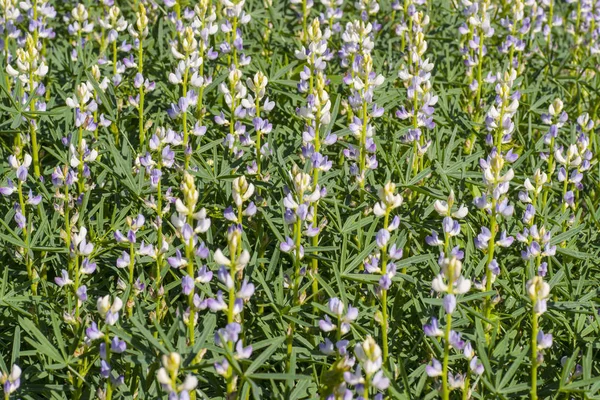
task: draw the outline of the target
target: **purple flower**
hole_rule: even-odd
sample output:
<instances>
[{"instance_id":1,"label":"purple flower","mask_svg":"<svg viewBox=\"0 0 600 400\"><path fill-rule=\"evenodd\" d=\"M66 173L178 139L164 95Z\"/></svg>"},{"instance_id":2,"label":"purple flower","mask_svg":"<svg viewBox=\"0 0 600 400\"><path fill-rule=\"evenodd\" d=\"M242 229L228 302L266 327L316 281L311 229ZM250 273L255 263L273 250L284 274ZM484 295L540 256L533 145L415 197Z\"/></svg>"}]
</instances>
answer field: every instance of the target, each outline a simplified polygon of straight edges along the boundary
<instances>
[{"instance_id":1,"label":"purple flower","mask_svg":"<svg viewBox=\"0 0 600 400\"><path fill-rule=\"evenodd\" d=\"M514 239L512 236L508 236L506 232L507 231L503 231L500 236L500 240L497 241L496 244L501 247L508 247L513 243Z\"/></svg>"},{"instance_id":2,"label":"purple flower","mask_svg":"<svg viewBox=\"0 0 600 400\"><path fill-rule=\"evenodd\" d=\"M489 241L491 238L491 234L490 230L486 227L482 227L481 229L481 233L477 235L477 236L474 241L475 245L478 249L483 250L487 249Z\"/></svg>"},{"instance_id":3,"label":"purple flower","mask_svg":"<svg viewBox=\"0 0 600 400\"><path fill-rule=\"evenodd\" d=\"M217 277L220 282L222 283L229 289L233 288L234 284L233 280L230 273L228 269L223 266L221 266L217 273Z\"/></svg>"},{"instance_id":4,"label":"purple flower","mask_svg":"<svg viewBox=\"0 0 600 400\"><path fill-rule=\"evenodd\" d=\"M209 250L206 246L204 242L201 242L197 247L195 252L196 256L200 257L202 259L207 259L209 255ZM211 278L208 279L209 281L212 277L212 272L211 274Z\"/></svg>"},{"instance_id":5,"label":"purple flower","mask_svg":"<svg viewBox=\"0 0 600 400\"><path fill-rule=\"evenodd\" d=\"M196 278L196 282L201 283L207 283L211 281L213 276L213 272L209 270L207 266L205 265L200 268L198 272L198 276Z\"/></svg>"},{"instance_id":6,"label":"purple flower","mask_svg":"<svg viewBox=\"0 0 600 400\"><path fill-rule=\"evenodd\" d=\"M457 236L460 232L460 225L458 221L454 220L450 217L445 217L443 221L443 224L444 232L450 236Z\"/></svg>"},{"instance_id":7,"label":"purple flower","mask_svg":"<svg viewBox=\"0 0 600 400\"><path fill-rule=\"evenodd\" d=\"M225 310L229 307L228 306L223 299L223 295L222 291L219 290L217 293L216 298L211 298L207 299L207 305L210 310L214 312Z\"/></svg>"},{"instance_id":8,"label":"purple flower","mask_svg":"<svg viewBox=\"0 0 600 400\"><path fill-rule=\"evenodd\" d=\"M86 330L86 334L88 338L92 341L103 337L104 335L98 328L96 323L92 321L90 326Z\"/></svg>"},{"instance_id":9,"label":"purple flower","mask_svg":"<svg viewBox=\"0 0 600 400\"><path fill-rule=\"evenodd\" d=\"M233 208L232 206L228 206L230 207L226 208L223 214L224 217L228 220L233 222L237 222L238 220L237 215L234 213Z\"/></svg>"},{"instance_id":10,"label":"purple flower","mask_svg":"<svg viewBox=\"0 0 600 400\"><path fill-rule=\"evenodd\" d=\"M403 250L401 247L397 247L396 243L392 244L388 250L388 255L391 260L398 260L402 258L403 254Z\"/></svg>"},{"instance_id":11,"label":"purple flower","mask_svg":"<svg viewBox=\"0 0 600 400\"><path fill-rule=\"evenodd\" d=\"M67 270L62 269L64 270L61 270L61 277L55 277L54 279L56 284L60 287L61 287L73 284L73 282L69 277Z\"/></svg>"},{"instance_id":12,"label":"purple flower","mask_svg":"<svg viewBox=\"0 0 600 400\"><path fill-rule=\"evenodd\" d=\"M376 240L377 246L381 249L383 249L387 244L390 238L390 232L386 229L382 229L380 230L379 230L376 236Z\"/></svg>"},{"instance_id":13,"label":"purple flower","mask_svg":"<svg viewBox=\"0 0 600 400\"><path fill-rule=\"evenodd\" d=\"M12 180L8 178L7 182L7 186L4 187L0 187L0 194L4 195L5 196L9 196L17 190Z\"/></svg>"},{"instance_id":14,"label":"purple flower","mask_svg":"<svg viewBox=\"0 0 600 400\"><path fill-rule=\"evenodd\" d=\"M493 258L488 266L488 269L491 271L494 276L496 276L500 275L500 268L498 262L494 259Z\"/></svg>"},{"instance_id":15,"label":"purple flower","mask_svg":"<svg viewBox=\"0 0 600 400\"><path fill-rule=\"evenodd\" d=\"M16 212L14 218L16 223L19 228L24 229L27 224L27 221L25 217L22 213L20 209L20 207Z\"/></svg>"},{"instance_id":16,"label":"purple flower","mask_svg":"<svg viewBox=\"0 0 600 400\"><path fill-rule=\"evenodd\" d=\"M280 245L280 249L282 252L289 253L293 248L294 250L295 246L294 242L290 237L286 237L286 238L285 242L281 242Z\"/></svg>"},{"instance_id":17,"label":"purple flower","mask_svg":"<svg viewBox=\"0 0 600 400\"><path fill-rule=\"evenodd\" d=\"M119 231L121 230L116 230L114 234L115 240L119 243L123 243L128 241L128 239Z\"/></svg>"},{"instance_id":18,"label":"purple flower","mask_svg":"<svg viewBox=\"0 0 600 400\"><path fill-rule=\"evenodd\" d=\"M190 276L186 275L182 278L181 284L182 286L182 291L184 295L188 295L193 292L195 286L194 281Z\"/></svg>"},{"instance_id":19,"label":"purple flower","mask_svg":"<svg viewBox=\"0 0 600 400\"><path fill-rule=\"evenodd\" d=\"M325 338L325 342L319 344L319 349L323 354L330 355L335 353L334 346L332 342L327 338Z\"/></svg>"},{"instance_id":20,"label":"purple flower","mask_svg":"<svg viewBox=\"0 0 600 400\"><path fill-rule=\"evenodd\" d=\"M568 206L573 207L574 207L575 196L574 195L573 191L569 191L565 193L564 197L564 201Z\"/></svg>"},{"instance_id":21,"label":"purple flower","mask_svg":"<svg viewBox=\"0 0 600 400\"><path fill-rule=\"evenodd\" d=\"M471 371L477 375L481 375L484 371L484 367L482 363L480 362L479 361L477 356L474 356L471 360L469 364Z\"/></svg>"},{"instance_id":22,"label":"purple flower","mask_svg":"<svg viewBox=\"0 0 600 400\"><path fill-rule=\"evenodd\" d=\"M245 278L240 289L236 295L237 297L242 299L246 301L248 301L253 294L255 289L255 286L251 283L249 283L247 278Z\"/></svg>"},{"instance_id":23,"label":"purple flower","mask_svg":"<svg viewBox=\"0 0 600 400\"><path fill-rule=\"evenodd\" d=\"M129 266L130 264L130 256L128 252L124 251L123 251L121 255L122 256L118 258L116 264L117 268L125 268Z\"/></svg>"},{"instance_id":24,"label":"purple flower","mask_svg":"<svg viewBox=\"0 0 600 400\"><path fill-rule=\"evenodd\" d=\"M390 381L384 374L382 370L378 370L373 377L371 382L374 387L381 391L384 391L389 387Z\"/></svg>"},{"instance_id":25,"label":"purple flower","mask_svg":"<svg viewBox=\"0 0 600 400\"><path fill-rule=\"evenodd\" d=\"M214 367L217 373L218 374L224 376L229 373L229 365L228 360L224 359L220 362L216 362L214 363Z\"/></svg>"},{"instance_id":26,"label":"purple flower","mask_svg":"<svg viewBox=\"0 0 600 400\"><path fill-rule=\"evenodd\" d=\"M440 362L437 359L433 358L431 364L426 365L425 369L426 373L429 377L437 377L442 375L442 366Z\"/></svg>"},{"instance_id":27,"label":"purple flower","mask_svg":"<svg viewBox=\"0 0 600 400\"><path fill-rule=\"evenodd\" d=\"M27 203L28 204L35 206L36 206L41 202L42 198L42 196L40 195L33 195L33 193L31 189L30 188L28 196Z\"/></svg>"},{"instance_id":28,"label":"purple flower","mask_svg":"<svg viewBox=\"0 0 600 400\"><path fill-rule=\"evenodd\" d=\"M103 378L108 378L110 375L111 369L110 365L104 360L101 360L101 364L100 373Z\"/></svg>"},{"instance_id":29,"label":"purple flower","mask_svg":"<svg viewBox=\"0 0 600 400\"><path fill-rule=\"evenodd\" d=\"M86 274L91 274L96 270L97 264L93 262L89 261L88 257L83 259L81 269L81 273Z\"/></svg>"},{"instance_id":30,"label":"purple flower","mask_svg":"<svg viewBox=\"0 0 600 400\"><path fill-rule=\"evenodd\" d=\"M236 353L237 359L247 359L251 357L253 350L252 346L250 345L246 347L243 347L243 344L241 340L239 340L236 345Z\"/></svg>"},{"instance_id":31,"label":"purple flower","mask_svg":"<svg viewBox=\"0 0 600 400\"><path fill-rule=\"evenodd\" d=\"M452 330L450 332L449 338L449 342L452 347L458 350L463 350L465 346L465 342L461 339L461 335L457 332Z\"/></svg>"},{"instance_id":32,"label":"purple flower","mask_svg":"<svg viewBox=\"0 0 600 400\"><path fill-rule=\"evenodd\" d=\"M84 284L83 286L81 286L77 289L76 294L79 300L79 301L83 302L87 301L88 298L87 293L87 288Z\"/></svg>"},{"instance_id":33,"label":"purple flower","mask_svg":"<svg viewBox=\"0 0 600 400\"><path fill-rule=\"evenodd\" d=\"M437 318L433 317L432 318L430 324L427 324L423 326L423 330L426 336L433 337L440 337L444 335L444 333L439 327Z\"/></svg>"},{"instance_id":34,"label":"purple flower","mask_svg":"<svg viewBox=\"0 0 600 400\"><path fill-rule=\"evenodd\" d=\"M456 307L456 299L454 295L450 294L449 294L444 297L443 301L443 305L444 309L447 314L452 314L454 311Z\"/></svg>"},{"instance_id":35,"label":"purple flower","mask_svg":"<svg viewBox=\"0 0 600 400\"><path fill-rule=\"evenodd\" d=\"M387 274L382 276L381 277L378 283L381 290L389 290L390 286L391 288L392 281L389 275Z\"/></svg>"},{"instance_id":36,"label":"purple flower","mask_svg":"<svg viewBox=\"0 0 600 400\"><path fill-rule=\"evenodd\" d=\"M539 267L538 270L538 275L542 277L545 277L547 273L548 266L547 262L542 262Z\"/></svg>"},{"instance_id":37,"label":"purple flower","mask_svg":"<svg viewBox=\"0 0 600 400\"><path fill-rule=\"evenodd\" d=\"M440 240L438 235L436 231L432 231L432 233L431 235L426 237L425 240L428 245L433 246L440 246L444 244L444 242Z\"/></svg>"},{"instance_id":38,"label":"purple flower","mask_svg":"<svg viewBox=\"0 0 600 400\"><path fill-rule=\"evenodd\" d=\"M116 336L112 339L111 344L111 351L116 354L118 354L123 353L126 349L126 342L121 340Z\"/></svg>"},{"instance_id":39,"label":"purple flower","mask_svg":"<svg viewBox=\"0 0 600 400\"><path fill-rule=\"evenodd\" d=\"M334 324L333 323L328 315L325 315L324 319L320 320L319 321L319 325L320 329L324 332L329 332L335 329L336 329L336 325Z\"/></svg>"},{"instance_id":40,"label":"purple flower","mask_svg":"<svg viewBox=\"0 0 600 400\"><path fill-rule=\"evenodd\" d=\"M552 346L553 342L553 338L552 334L545 334L541 329L538 333L537 338L537 345L540 350L549 348Z\"/></svg>"},{"instance_id":41,"label":"purple flower","mask_svg":"<svg viewBox=\"0 0 600 400\"><path fill-rule=\"evenodd\" d=\"M176 253L174 257L168 257L167 260L169 264L172 268L177 268L175 269L181 268L186 265L187 265L187 261L183 258L180 250L176 248Z\"/></svg>"}]
</instances>

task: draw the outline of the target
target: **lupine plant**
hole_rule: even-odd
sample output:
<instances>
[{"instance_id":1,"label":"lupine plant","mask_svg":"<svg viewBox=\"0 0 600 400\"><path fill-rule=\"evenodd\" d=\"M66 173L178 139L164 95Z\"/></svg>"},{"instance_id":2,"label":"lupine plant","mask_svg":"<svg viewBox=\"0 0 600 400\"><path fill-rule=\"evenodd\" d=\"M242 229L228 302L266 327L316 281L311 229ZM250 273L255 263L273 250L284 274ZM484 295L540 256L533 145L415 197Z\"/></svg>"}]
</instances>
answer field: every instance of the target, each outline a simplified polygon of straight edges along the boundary
<instances>
[{"instance_id":1,"label":"lupine plant","mask_svg":"<svg viewBox=\"0 0 600 400\"><path fill-rule=\"evenodd\" d=\"M600 397L600 264L600 2L593 0L195 0L77 0L0 0L0 365L3 399L328 399L592 399Z\"/></svg>"},{"instance_id":2,"label":"lupine plant","mask_svg":"<svg viewBox=\"0 0 600 400\"><path fill-rule=\"evenodd\" d=\"M423 58L427 50L428 46L425 36L424 28L429 24L430 19L428 15L422 11L415 11L414 6L409 12L410 23L406 31L400 29L400 34L407 38L406 42L407 50L404 57L404 61L398 75L406 89L407 105L401 107L396 111L396 115L399 119L408 121L408 130L402 140L413 145L412 166L413 175L416 176L424 167L424 156L432 142L427 135L427 130L434 128L435 124L433 117L434 107L439 98L433 94L431 80L431 71L435 65L427 58Z\"/></svg>"}]
</instances>

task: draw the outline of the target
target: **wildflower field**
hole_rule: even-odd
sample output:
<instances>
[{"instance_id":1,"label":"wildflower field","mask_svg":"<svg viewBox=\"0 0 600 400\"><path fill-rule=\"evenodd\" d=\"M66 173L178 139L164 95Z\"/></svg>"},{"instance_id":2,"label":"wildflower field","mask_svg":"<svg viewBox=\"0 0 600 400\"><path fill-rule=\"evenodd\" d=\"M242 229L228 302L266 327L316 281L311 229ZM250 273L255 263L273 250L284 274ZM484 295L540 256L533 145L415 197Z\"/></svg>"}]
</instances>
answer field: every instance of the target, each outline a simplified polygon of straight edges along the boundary
<instances>
[{"instance_id":1,"label":"wildflower field","mask_svg":"<svg viewBox=\"0 0 600 400\"><path fill-rule=\"evenodd\" d=\"M0 0L0 381L5 399L516 399L600 399L600 0L219 0Z\"/></svg>"}]
</instances>

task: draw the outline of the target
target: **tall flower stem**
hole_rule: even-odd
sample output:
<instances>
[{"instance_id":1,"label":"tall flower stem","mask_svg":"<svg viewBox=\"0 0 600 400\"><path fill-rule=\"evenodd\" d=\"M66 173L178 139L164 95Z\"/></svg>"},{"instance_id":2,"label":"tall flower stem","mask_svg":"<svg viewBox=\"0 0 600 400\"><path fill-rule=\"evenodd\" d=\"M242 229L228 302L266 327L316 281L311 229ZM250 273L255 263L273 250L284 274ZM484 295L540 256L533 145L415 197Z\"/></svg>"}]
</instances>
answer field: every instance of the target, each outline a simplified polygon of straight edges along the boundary
<instances>
[{"instance_id":1,"label":"tall flower stem","mask_svg":"<svg viewBox=\"0 0 600 400\"><path fill-rule=\"evenodd\" d=\"M321 117L321 107L317 107L315 115L315 133L314 144L316 153L320 153L321 149L320 131ZM319 283L316 277L318 270L319 259L317 259L315 254L312 260L312 264L311 271L313 276L312 285L312 291L314 297L319 292ZM318 201L313 204L313 225L318 227ZM318 185L319 179L319 169L314 167L312 176L313 182L313 186L315 189ZM319 233L312 237L312 246L317 248L319 241ZM311 78L312 80L312 73Z\"/></svg>"},{"instance_id":2,"label":"tall flower stem","mask_svg":"<svg viewBox=\"0 0 600 400\"><path fill-rule=\"evenodd\" d=\"M139 129L139 133L140 149L143 149L145 145L145 140L144 117L144 105L145 87L142 83L139 88L139 103L138 107ZM138 73L143 74L143 39L140 35L138 46Z\"/></svg>"},{"instance_id":3,"label":"tall flower stem","mask_svg":"<svg viewBox=\"0 0 600 400\"><path fill-rule=\"evenodd\" d=\"M388 330L389 328L388 313L387 294L388 290L382 289L381 299L382 315L382 334L383 362L385 363L388 358ZM381 249L382 253L381 259L382 267L382 275L387 275L387 244ZM384 219L384 229L388 230L387 229L389 224L389 210L390 209L386 208Z\"/></svg>"},{"instance_id":4,"label":"tall flower stem","mask_svg":"<svg viewBox=\"0 0 600 400\"><path fill-rule=\"evenodd\" d=\"M234 311L236 296L236 279L235 268L237 256L237 251L234 247L241 247L241 243L235 243L232 241L229 245L231 261L231 265L229 271L233 284L229 289L227 317L227 323L229 324L233 323L235 318ZM236 381L232 366L230 364L226 383L227 397L231 398L232 394L236 391ZM233 343L228 340L228 347L230 352L233 352Z\"/></svg>"},{"instance_id":5,"label":"tall flower stem","mask_svg":"<svg viewBox=\"0 0 600 400\"><path fill-rule=\"evenodd\" d=\"M157 184L157 206L156 210L157 214L157 246L159 250L156 259L155 273L156 297L156 318L159 323L161 319L161 310L162 296L160 295L160 291L162 276L163 255L162 248L163 239L162 220L162 197L161 180L159 177ZM160 170L160 162L158 167Z\"/></svg>"},{"instance_id":6,"label":"tall flower stem","mask_svg":"<svg viewBox=\"0 0 600 400\"><path fill-rule=\"evenodd\" d=\"M537 346L538 324L538 315L532 307L532 315L531 313L532 321L531 346L531 381L530 396L531 400L537 400L537 370L538 366L537 359Z\"/></svg>"},{"instance_id":7,"label":"tall flower stem","mask_svg":"<svg viewBox=\"0 0 600 400\"><path fill-rule=\"evenodd\" d=\"M188 304L190 312L188 319L188 333L189 345L193 346L195 342L195 311L193 299L194 291L192 290L188 296ZM194 279L194 268L195 260L193 238L190 238L186 245L186 258L188 262L187 265L187 272L188 276Z\"/></svg>"},{"instance_id":8,"label":"tall flower stem","mask_svg":"<svg viewBox=\"0 0 600 400\"><path fill-rule=\"evenodd\" d=\"M128 268L129 270L128 281L130 289L129 297L129 301L133 301L134 297L134 291L133 287L135 267L135 254L134 243L130 242L129 253L129 264ZM132 307L127 307L128 312L130 317L133 311Z\"/></svg>"},{"instance_id":9,"label":"tall flower stem","mask_svg":"<svg viewBox=\"0 0 600 400\"><path fill-rule=\"evenodd\" d=\"M25 225L22 230L23 232L23 236L26 247L24 250L25 252L24 256L28 278L30 282L33 295L37 295L37 283L34 283L36 276L31 258L29 253L30 241L27 218L26 205L24 200L23 189L23 182L19 179L17 184L17 188L19 199L19 205L21 209L21 212L25 221Z\"/></svg>"},{"instance_id":10,"label":"tall flower stem","mask_svg":"<svg viewBox=\"0 0 600 400\"><path fill-rule=\"evenodd\" d=\"M448 370L450 347L450 341L449 341L452 324L452 314L448 312L446 314L446 326L444 332L444 351L442 369L442 400L448 400L450 392L448 384ZM448 286L449 290L452 290L454 276L453 263L449 263L447 272ZM445 257L449 255L450 243L450 236L445 233L444 250Z\"/></svg>"},{"instance_id":11,"label":"tall flower stem","mask_svg":"<svg viewBox=\"0 0 600 400\"><path fill-rule=\"evenodd\" d=\"M309 0L302 0L302 34L303 42L307 41L307 13L308 8L307 5L307 1Z\"/></svg>"},{"instance_id":12,"label":"tall flower stem","mask_svg":"<svg viewBox=\"0 0 600 400\"><path fill-rule=\"evenodd\" d=\"M83 194L85 190L84 173L83 150L83 127L79 127L78 132L77 150L79 154L78 175L78 183L79 195Z\"/></svg>"},{"instance_id":13,"label":"tall flower stem","mask_svg":"<svg viewBox=\"0 0 600 400\"><path fill-rule=\"evenodd\" d=\"M104 338L106 357L106 361L110 366L111 352L111 346L109 336L109 325L106 323L105 328ZM112 395L113 391L112 384L110 376L106 380L106 387L105 400L112 400Z\"/></svg>"},{"instance_id":14,"label":"tall flower stem","mask_svg":"<svg viewBox=\"0 0 600 400\"><path fill-rule=\"evenodd\" d=\"M555 167L554 160L554 155L555 139L553 136L550 141L550 148L548 156L548 174L547 172L548 180L548 185L544 186L543 191L544 192L543 197L543 201L542 208L545 209L547 202L550 185L551 187L552 178L554 171Z\"/></svg>"},{"instance_id":15,"label":"tall flower stem","mask_svg":"<svg viewBox=\"0 0 600 400\"><path fill-rule=\"evenodd\" d=\"M549 28L547 42L547 54L548 62L545 69L546 74L548 74L549 69L550 65L552 48L552 29L554 14L554 0L550 0L549 3L548 22Z\"/></svg>"},{"instance_id":16,"label":"tall flower stem","mask_svg":"<svg viewBox=\"0 0 600 400\"><path fill-rule=\"evenodd\" d=\"M67 253L68 261L68 270L69 274L72 274L72 260L70 256L71 238L70 210L69 199L69 186L65 180L65 193L64 208L65 230L66 234L65 237L65 241ZM67 176L69 168L65 167L64 172L65 177Z\"/></svg>"},{"instance_id":17,"label":"tall flower stem","mask_svg":"<svg viewBox=\"0 0 600 400\"><path fill-rule=\"evenodd\" d=\"M34 118L30 122L30 133L32 149L32 158L33 160L34 174L37 179L41 176L39 156L39 147L37 139L36 123ZM31 112L35 112L34 100L30 104Z\"/></svg>"},{"instance_id":18,"label":"tall flower stem","mask_svg":"<svg viewBox=\"0 0 600 400\"><path fill-rule=\"evenodd\" d=\"M444 333L444 353L442 371L442 400L449 400L450 391L448 385L448 369L450 349L450 341L449 341L452 323L452 314L447 312L446 317L446 325ZM451 269L449 266L448 277L448 287L452 289L454 271L450 270Z\"/></svg>"},{"instance_id":19,"label":"tall flower stem","mask_svg":"<svg viewBox=\"0 0 600 400\"><path fill-rule=\"evenodd\" d=\"M299 295L300 297L300 288L301 278L300 274L301 266L300 252L302 232L302 222L300 218L298 218L294 226L294 246L295 250L294 265L293 288L293 297L292 301L294 307L300 303ZM289 368L293 347L293 337L295 329L295 323L292 321L289 326L288 330L287 347L287 362ZM299 201L304 198L304 194L301 190L298 194Z\"/></svg>"},{"instance_id":20,"label":"tall flower stem","mask_svg":"<svg viewBox=\"0 0 600 400\"><path fill-rule=\"evenodd\" d=\"M74 278L74 284L73 288L75 305L75 320L78 321L79 319L80 311L80 307L79 302L77 296L77 292L79 288L80 282L80 273L79 256L75 255Z\"/></svg>"},{"instance_id":21,"label":"tall flower stem","mask_svg":"<svg viewBox=\"0 0 600 400\"><path fill-rule=\"evenodd\" d=\"M183 135L184 159L184 169L187 170L189 166L191 154L188 150L189 142L189 134L187 124L187 110L183 110L182 120L183 130ZM189 57L189 52L186 51L184 58L186 61L186 66L183 78L182 85L182 96L187 96L187 87L189 71L189 67L187 61Z\"/></svg>"},{"instance_id":22,"label":"tall flower stem","mask_svg":"<svg viewBox=\"0 0 600 400\"><path fill-rule=\"evenodd\" d=\"M479 37L478 57L477 74L477 81L478 85L476 93L475 102L475 109L477 109L480 103L482 88L483 84L482 80L483 76L483 61L484 39L484 34L483 29L480 28ZM482 16L487 12L484 8Z\"/></svg>"},{"instance_id":23,"label":"tall flower stem","mask_svg":"<svg viewBox=\"0 0 600 400\"><path fill-rule=\"evenodd\" d=\"M489 267L491 263L494 258L495 248L495 242L497 226L497 219L495 210L496 206L496 199L492 199L492 210L490 227L491 237L488 247L488 255L486 263L486 291L490 292L492 288L492 284L493 276L492 271ZM485 317L488 319L490 318L492 305L491 302L491 296L487 295L485 299L484 312Z\"/></svg>"}]
</instances>

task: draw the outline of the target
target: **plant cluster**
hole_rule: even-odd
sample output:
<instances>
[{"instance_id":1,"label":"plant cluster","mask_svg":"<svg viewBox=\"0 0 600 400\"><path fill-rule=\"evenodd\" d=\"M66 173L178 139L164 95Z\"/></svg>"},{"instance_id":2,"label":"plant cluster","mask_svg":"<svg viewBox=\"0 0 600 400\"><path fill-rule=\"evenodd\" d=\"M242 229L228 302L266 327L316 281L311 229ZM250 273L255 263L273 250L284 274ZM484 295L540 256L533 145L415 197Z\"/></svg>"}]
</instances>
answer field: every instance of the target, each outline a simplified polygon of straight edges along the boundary
<instances>
[{"instance_id":1,"label":"plant cluster","mask_svg":"<svg viewBox=\"0 0 600 400\"><path fill-rule=\"evenodd\" d=\"M0 0L0 378L4 399L327 399L591 399L600 397L600 74L600 0L133 0Z\"/></svg>"}]
</instances>

